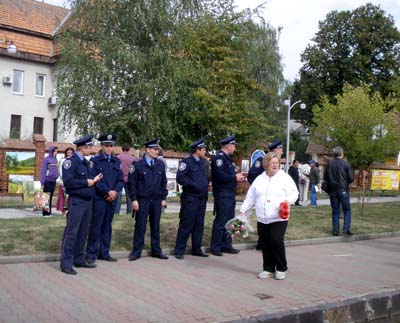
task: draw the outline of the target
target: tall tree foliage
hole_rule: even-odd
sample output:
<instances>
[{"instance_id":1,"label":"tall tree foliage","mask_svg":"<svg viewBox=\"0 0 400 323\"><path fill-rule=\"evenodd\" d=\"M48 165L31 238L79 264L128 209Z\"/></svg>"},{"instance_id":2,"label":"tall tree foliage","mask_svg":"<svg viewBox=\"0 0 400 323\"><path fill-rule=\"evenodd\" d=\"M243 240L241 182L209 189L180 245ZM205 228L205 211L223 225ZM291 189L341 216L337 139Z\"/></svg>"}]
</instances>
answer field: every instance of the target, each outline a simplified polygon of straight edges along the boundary
<instances>
[{"instance_id":1,"label":"tall tree foliage","mask_svg":"<svg viewBox=\"0 0 400 323\"><path fill-rule=\"evenodd\" d=\"M236 133L246 149L250 142L264 137L269 127L267 116L274 115L271 111L282 76L274 31L270 26L256 24L249 12L235 13L232 0L195 0L175 1L153 0L117 1L113 0L93 1L75 0L71 19L60 38L62 47L61 66L58 85L58 94L60 98L60 113L68 123L78 125L79 132L91 132L114 131L122 141L141 142L152 136L161 136L165 148L186 149L189 141L208 134L214 142L228 133ZM260 47L255 51L266 50L273 61L267 69L275 83L261 82L256 76L254 63L247 53L254 45ZM257 39L269 34L270 42L261 43Z\"/></svg>"},{"instance_id":2,"label":"tall tree foliage","mask_svg":"<svg viewBox=\"0 0 400 323\"><path fill-rule=\"evenodd\" d=\"M334 104L336 95L341 93L345 83L355 86L365 83L369 85L374 92L378 92L385 98L396 91L394 79L398 79L400 71L400 32L396 29L392 15L388 15L378 6L367 4L352 11L333 11L328 14L325 20L319 23L319 30L313 39L314 44L308 46L301 56L303 65L300 71L300 79L294 83L294 96L303 100L307 105L306 113L294 110L294 116L309 125L313 117L312 108L315 104L321 104L324 95Z\"/></svg>"},{"instance_id":3,"label":"tall tree foliage","mask_svg":"<svg viewBox=\"0 0 400 323\"><path fill-rule=\"evenodd\" d=\"M328 98L324 97L320 106L318 105L313 108L315 125L313 129L314 138L328 148L332 148L336 146L340 146L344 148L346 155L353 167L363 169L369 166L375 161L383 162L386 158L391 157L397 153L400 148L400 144L398 139L400 135L399 116L396 111L385 112L386 103L379 93L373 93L370 87L365 84L359 87L355 88L345 83L342 95L337 95L335 104L329 102Z\"/></svg>"}]
</instances>

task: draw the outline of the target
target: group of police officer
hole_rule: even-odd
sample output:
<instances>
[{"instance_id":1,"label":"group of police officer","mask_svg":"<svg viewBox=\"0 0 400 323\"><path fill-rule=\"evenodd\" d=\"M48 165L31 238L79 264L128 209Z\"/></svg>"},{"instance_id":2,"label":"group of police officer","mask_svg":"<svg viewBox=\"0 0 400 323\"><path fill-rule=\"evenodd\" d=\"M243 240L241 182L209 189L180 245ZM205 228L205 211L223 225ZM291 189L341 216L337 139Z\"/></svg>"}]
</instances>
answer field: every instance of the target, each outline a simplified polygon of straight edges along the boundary
<instances>
[{"instance_id":1,"label":"group of police officer","mask_svg":"<svg viewBox=\"0 0 400 323\"><path fill-rule=\"evenodd\" d=\"M78 274L73 267L96 268L95 260L118 261L110 255L110 248L115 202L123 187L124 183L120 160L112 155L112 148L115 142L115 135L105 134L98 138L102 146L102 152L88 161L85 157L89 156L93 145L93 136L89 135L74 142L77 147L76 152L63 163L62 167L65 190L69 196L67 221L62 241L60 268L62 272L73 275ZM143 250L147 223L149 218L151 234L151 256L160 259L168 259L160 247L160 221L162 209L167 206L166 199L168 193L165 163L159 159L159 138L144 143L146 152L143 158L134 161L130 168L128 178L128 194L132 201L133 214L135 221L133 247L128 260L133 261L140 259ZM188 239L191 234L192 240L192 256L209 257L201 249L208 190L207 147L203 138L194 142L190 146L191 152L190 156L181 160L176 177L177 181L183 188L181 199L180 219L175 248L175 258L183 259ZM232 247L232 238L226 233L225 224L235 216L235 201L237 183L247 180L242 173L237 173L231 157L236 148L236 139L234 134L220 140L221 148L211 162L211 171L215 211L210 248L211 255L221 256L225 253L238 254L239 250ZM87 241L86 252L83 250Z\"/></svg>"}]
</instances>

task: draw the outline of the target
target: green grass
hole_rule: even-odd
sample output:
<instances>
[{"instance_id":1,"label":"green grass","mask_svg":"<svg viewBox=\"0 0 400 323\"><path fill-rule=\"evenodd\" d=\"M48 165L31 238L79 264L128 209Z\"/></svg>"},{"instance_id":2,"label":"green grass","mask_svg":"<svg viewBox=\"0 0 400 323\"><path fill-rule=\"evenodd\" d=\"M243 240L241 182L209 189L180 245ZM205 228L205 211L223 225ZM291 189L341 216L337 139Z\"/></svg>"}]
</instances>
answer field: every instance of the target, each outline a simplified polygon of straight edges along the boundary
<instances>
[{"instance_id":1,"label":"green grass","mask_svg":"<svg viewBox=\"0 0 400 323\"><path fill-rule=\"evenodd\" d=\"M65 218L57 216L48 218L0 219L0 255L26 255L50 253L59 253L62 234L65 224ZM357 234L389 232L400 231L400 202L365 204L364 216L360 216L360 204L352 205L353 214L352 219L352 231ZM286 240L294 240L310 238L327 237L331 236L331 208L327 206L319 206L314 208L310 207L292 207ZM122 215L114 216L113 229L112 251L128 251L132 248L133 228L134 222L130 216ZM176 235L179 221L178 214L163 214L161 226L161 240L163 248L174 248ZM203 241L203 246L209 246L213 217L211 213L207 213ZM255 242L257 238L256 233L251 233L248 239L237 239L234 243ZM149 229L148 227L145 248L149 249ZM255 225L255 215L251 218Z\"/></svg>"}]
</instances>

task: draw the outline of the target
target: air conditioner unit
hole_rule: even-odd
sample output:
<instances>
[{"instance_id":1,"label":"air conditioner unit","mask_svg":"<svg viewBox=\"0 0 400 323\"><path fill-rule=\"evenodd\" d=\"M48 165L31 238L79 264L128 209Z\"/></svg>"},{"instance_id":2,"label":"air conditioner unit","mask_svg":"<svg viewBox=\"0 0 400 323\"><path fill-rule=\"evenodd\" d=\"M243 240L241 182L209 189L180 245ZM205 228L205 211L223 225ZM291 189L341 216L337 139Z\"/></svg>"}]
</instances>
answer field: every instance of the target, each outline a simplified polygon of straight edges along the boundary
<instances>
[{"instance_id":1,"label":"air conditioner unit","mask_svg":"<svg viewBox=\"0 0 400 323\"><path fill-rule=\"evenodd\" d=\"M52 106L56 105L57 101L57 97L56 96L53 96L49 97L48 101L48 105L51 106Z\"/></svg>"},{"instance_id":2,"label":"air conditioner unit","mask_svg":"<svg viewBox=\"0 0 400 323\"><path fill-rule=\"evenodd\" d=\"M3 84L12 84L12 77L10 76L4 76L3 79Z\"/></svg>"}]
</instances>

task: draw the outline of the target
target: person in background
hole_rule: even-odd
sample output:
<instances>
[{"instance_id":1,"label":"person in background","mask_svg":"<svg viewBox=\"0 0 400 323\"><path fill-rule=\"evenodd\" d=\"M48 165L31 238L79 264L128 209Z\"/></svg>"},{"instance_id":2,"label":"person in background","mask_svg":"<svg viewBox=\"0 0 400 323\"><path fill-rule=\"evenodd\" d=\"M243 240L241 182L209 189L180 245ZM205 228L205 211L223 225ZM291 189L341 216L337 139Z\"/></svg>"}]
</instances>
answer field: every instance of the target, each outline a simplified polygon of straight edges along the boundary
<instances>
[{"instance_id":1,"label":"person in background","mask_svg":"<svg viewBox=\"0 0 400 323\"><path fill-rule=\"evenodd\" d=\"M350 164L343 159L344 155L342 147L337 147L333 149L334 159L328 162L324 174L324 181L326 181L328 186L328 190L330 198L330 202L332 210L332 226L333 228L332 233L335 237L339 235L339 224L340 206L342 207L344 215L343 231L344 235L350 236L354 234L351 231L351 210L349 186L354 181L353 174Z\"/></svg>"},{"instance_id":2,"label":"person in background","mask_svg":"<svg viewBox=\"0 0 400 323\"><path fill-rule=\"evenodd\" d=\"M319 171L315 164L318 163L314 160L309 161L311 168L309 177L310 181L310 206L317 206L317 192L320 181Z\"/></svg>"},{"instance_id":3,"label":"person in background","mask_svg":"<svg viewBox=\"0 0 400 323\"><path fill-rule=\"evenodd\" d=\"M122 153L117 156L117 157L121 162L121 166L123 174L124 180L124 188L127 208L126 206L126 214L131 214L132 212L132 202L129 196L128 189L128 178L129 170L133 162L134 161L138 159L131 155L129 151L130 151L130 146L128 143L124 143L123 145L122 143ZM115 213L120 215L121 209L122 194L118 194Z\"/></svg>"},{"instance_id":4,"label":"person in background","mask_svg":"<svg viewBox=\"0 0 400 323\"><path fill-rule=\"evenodd\" d=\"M223 256L223 253L237 254L241 251L232 247L232 238L227 233L225 226L228 220L232 219L235 215L236 193L237 182L245 181L246 180L245 176L241 173L236 174L235 169L235 165L230 157L236 149L236 139L235 135L230 135L220 141L221 149L213 159L211 164L212 172L212 179L215 213L215 217L213 223L212 234L210 248L211 253L215 256Z\"/></svg>"},{"instance_id":5,"label":"person in background","mask_svg":"<svg viewBox=\"0 0 400 323\"><path fill-rule=\"evenodd\" d=\"M64 154L64 158L60 160L59 167L59 175L60 173L59 182L59 188L57 197L56 210L61 211L63 216L65 216L67 210L68 198L66 194L65 195L65 191L62 179L62 165L65 160L73 154L75 150L71 147L69 147L65 149Z\"/></svg>"},{"instance_id":6,"label":"person in background","mask_svg":"<svg viewBox=\"0 0 400 323\"><path fill-rule=\"evenodd\" d=\"M75 153L64 161L62 173L63 181L66 192L69 196L68 201L68 213L66 217L66 226L63 234L61 246L61 255L60 268L63 273L71 275L76 275L77 273L73 267L95 268L97 264L91 264L86 261L84 250L88 235L93 203L94 187L102 178L102 174L99 174L93 178L91 163L85 158L91 155L93 135L88 135L74 142L77 148Z\"/></svg>"},{"instance_id":7,"label":"person in background","mask_svg":"<svg viewBox=\"0 0 400 323\"><path fill-rule=\"evenodd\" d=\"M304 164L299 166L300 172L299 188L300 190L300 201L304 203L307 202L308 198L309 182L309 174L311 169L310 164L306 163Z\"/></svg>"},{"instance_id":8,"label":"person in background","mask_svg":"<svg viewBox=\"0 0 400 323\"><path fill-rule=\"evenodd\" d=\"M160 229L161 209L167 207L166 198L168 194L167 185L166 168L164 162L159 159L158 151L160 148L158 138L145 143L146 153L142 159L133 162L129 171L128 180L129 187L128 191L132 200L132 207L135 213L135 225L134 232L133 247L129 257L129 261L134 261L139 259L143 250L148 217L149 217L151 234L151 256L157 258L165 260L169 258L162 251L160 244Z\"/></svg>"},{"instance_id":9,"label":"person in background","mask_svg":"<svg viewBox=\"0 0 400 323\"><path fill-rule=\"evenodd\" d=\"M49 153L47 157L43 161L41 171L40 180L43 191L50 194L49 203L49 210L43 210L42 213L43 216L52 216L52 200L56 186L56 182L59 176L59 172L58 161L56 157L58 151L56 146L49 146Z\"/></svg>"},{"instance_id":10,"label":"person in background","mask_svg":"<svg viewBox=\"0 0 400 323\"><path fill-rule=\"evenodd\" d=\"M299 190L299 168L298 170L299 165L299 161L295 159L292 163L292 166L289 167L288 173L292 178L295 183L298 190ZM299 196L295 203L296 206L301 206L301 204L299 202Z\"/></svg>"},{"instance_id":11,"label":"person in background","mask_svg":"<svg viewBox=\"0 0 400 323\"><path fill-rule=\"evenodd\" d=\"M179 226L177 234L175 249L175 257L183 260L187 242L190 235L192 236L192 248L191 252L193 256L208 257L208 254L203 253L201 247L204 228L204 221L208 196L207 162L206 157L207 147L205 143L205 137L190 144L191 151L191 155L180 162L176 178L178 184L182 185L183 191L181 198L181 207L179 217Z\"/></svg>"},{"instance_id":12,"label":"person in background","mask_svg":"<svg viewBox=\"0 0 400 323\"><path fill-rule=\"evenodd\" d=\"M285 249L284 239L288 223L288 218L281 218L279 214L281 202L286 202L290 205L296 201L299 193L294 182L290 176L280 169L280 157L275 153L271 152L266 155L263 160L263 165L265 170L252 184L240 209L240 218L246 217L246 212L255 207L257 219L257 228L259 235L262 249L263 261L263 270L258 274L258 278L263 279L273 277L278 280L286 279L287 263Z\"/></svg>"},{"instance_id":13,"label":"person in background","mask_svg":"<svg viewBox=\"0 0 400 323\"><path fill-rule=\"evenodd\" d=\"M120 160L112 155L112 151L116 140L115 135L111 134L103 134L97 139L101 142L102 150L102 154L94 157L91 159L93 175L103 174L102 181L96 185L94 199L93 213L87 245L86 256L87 263L94 263L97 259L112 262L118 261L110 255L110 250L112 234L112 223L115 212L116 199L122 190L124 183Z\"/></svg>"}]
</instances>

